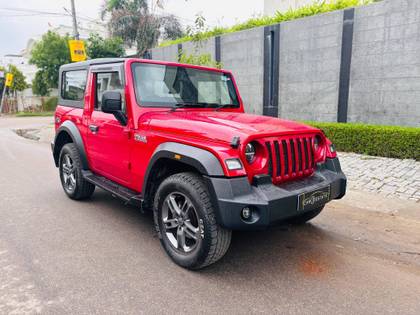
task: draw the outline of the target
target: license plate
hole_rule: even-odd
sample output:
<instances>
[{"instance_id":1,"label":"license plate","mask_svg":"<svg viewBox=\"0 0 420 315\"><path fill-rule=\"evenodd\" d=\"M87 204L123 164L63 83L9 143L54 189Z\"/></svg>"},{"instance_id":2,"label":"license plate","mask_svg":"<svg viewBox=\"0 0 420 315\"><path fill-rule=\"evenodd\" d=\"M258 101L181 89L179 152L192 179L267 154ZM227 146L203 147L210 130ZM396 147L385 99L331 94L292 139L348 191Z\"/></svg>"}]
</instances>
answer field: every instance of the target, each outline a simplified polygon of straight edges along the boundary
<instances>
[{"instance_id":1,"label":"license plate","mask_svg":"<svg viewBox=\"0 0 420 315\"><path fill-rule=\"evenodd\" d=\"M328 186L321 189L306 193L303 193L298 196L298 211L313 209L324 204L330 200L330 186Z\"/></svg>"}]
</instances>

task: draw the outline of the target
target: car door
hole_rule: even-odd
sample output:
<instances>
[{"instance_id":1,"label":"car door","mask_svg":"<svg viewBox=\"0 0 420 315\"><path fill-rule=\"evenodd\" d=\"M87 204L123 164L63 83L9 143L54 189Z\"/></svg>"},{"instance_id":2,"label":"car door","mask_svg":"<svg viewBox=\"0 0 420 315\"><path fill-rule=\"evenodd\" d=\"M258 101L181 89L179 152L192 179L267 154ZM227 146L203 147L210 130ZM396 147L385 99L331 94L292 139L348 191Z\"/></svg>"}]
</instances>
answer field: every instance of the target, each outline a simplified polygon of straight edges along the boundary
<instances>
[{"instance_id":1,"label":"car door","mask_svg":"<svg viewBox=\"0 0 420 315\"><path fill-rule=\"evenodd\" d=\"M87 147L92 169L95 172L123 185L129 186L131 180L130 171L130 130L128 126L124 126L111 114L105 113L101 111L101 100L102 96L105 91L117 91L121 93L123 105L123 110L127 116L127 110L125 105L124 78L123 67L121 63L114 65L104 65L91 67L93 77L95 94L88 123Z\"/></svg>"}]
</instances>

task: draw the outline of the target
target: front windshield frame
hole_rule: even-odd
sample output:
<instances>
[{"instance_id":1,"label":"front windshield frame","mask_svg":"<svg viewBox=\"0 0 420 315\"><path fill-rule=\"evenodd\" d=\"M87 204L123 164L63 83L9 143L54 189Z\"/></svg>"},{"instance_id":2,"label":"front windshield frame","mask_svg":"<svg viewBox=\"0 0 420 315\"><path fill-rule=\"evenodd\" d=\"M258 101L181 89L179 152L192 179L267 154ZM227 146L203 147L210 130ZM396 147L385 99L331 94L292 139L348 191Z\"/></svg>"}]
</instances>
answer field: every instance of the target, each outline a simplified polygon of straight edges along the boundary
<instances>
[{"instance_id":1,"label":"front windshield frame","mask_svg":"<svg viewBox=\"0 0 420 315\"><path fill-rule=\"evenodd\" d=\"M185 108L221 108L238 109L241 105L240 97L232 76L229 72L198 68L199 67L184 65L178 65L143 62L133 62L131 65L131 69L134 89L137 105L141 107L170 108L184 107ZM180 68L186 71L194 71L203 72L207 75L211 75L215 74L226 78L227 86L227 92L230 98L230 102L223 104L212 102L211 103L205 102L189 102L181 99L179 100L168 102L159 101L153 102L145 102L142 98L139 84L136 83L141 79L135 69L140 66L156 66L174 68Z\"/></svg>"}]
</instances>

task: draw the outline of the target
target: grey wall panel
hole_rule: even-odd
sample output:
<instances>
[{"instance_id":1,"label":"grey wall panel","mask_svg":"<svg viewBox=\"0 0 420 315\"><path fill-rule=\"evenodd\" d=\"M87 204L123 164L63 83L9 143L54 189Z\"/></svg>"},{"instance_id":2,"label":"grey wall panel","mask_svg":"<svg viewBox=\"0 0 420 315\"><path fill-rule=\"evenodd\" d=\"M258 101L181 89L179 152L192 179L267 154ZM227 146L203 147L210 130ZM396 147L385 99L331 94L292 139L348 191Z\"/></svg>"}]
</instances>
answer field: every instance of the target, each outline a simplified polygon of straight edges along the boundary
<instances>
[{"instance_id":1,"label":"grey wall panel","mask_svg":"<svg viewBox=\"0 0 420 315\"><path fill-rule=\"evenodd\" d=\"M420 1L416 0L393 1L389 0L356 9L355 15L354 34L348 120L350 122L361 122L377 124L420 126Z\"/></svg>"},{"instance_id":2,"label":"grey wall panel","mask_svg":"<svg viewBox=\"0 0 420 315\"><path fill-rule=\"evenodd\" d=\"M262 114L263 110L263 77L264 55L264 28L257 28L255 29L233 33L221 36L221 61L224 68L232 71L234 75L244 102L246 112L258 114Z\"/></svg>"},{"instance_id":3,"label":"grey wall panel","mask_svg":"<svg viewBox=\"0 0 420 315\"><path fill-rule=\"evenodd\" d=\"M156 48L152 49L152 57L154 60L158 60L176 62L178 59L178 45L171 45L171 46Z\"/></svg>"},{"instance_id":4,"label":"grey wall panel","mask_svg":"<svg viewBox=\"0 0 420 315\"><path fill-rule=\"evenodd\" d=\"M336 121L338 96L343 15L342 10L298 20L282 23L280 35L280 65L279 88L279 117L289 119L325 121Z\"/></svg>"},{"instance_id":5,"label":"grey wall panel","mask_svg":"<svg viewBox=\"0 0 420 315\"><path fill-rule=\"evenodd\" d=\"M212 59L215 60L215 40L212 36L212 38L196 43L191 42L183 43L183 52L187 54L193 54L197 55L206 54L210 54Z\"/></svg>"}]
</instances>

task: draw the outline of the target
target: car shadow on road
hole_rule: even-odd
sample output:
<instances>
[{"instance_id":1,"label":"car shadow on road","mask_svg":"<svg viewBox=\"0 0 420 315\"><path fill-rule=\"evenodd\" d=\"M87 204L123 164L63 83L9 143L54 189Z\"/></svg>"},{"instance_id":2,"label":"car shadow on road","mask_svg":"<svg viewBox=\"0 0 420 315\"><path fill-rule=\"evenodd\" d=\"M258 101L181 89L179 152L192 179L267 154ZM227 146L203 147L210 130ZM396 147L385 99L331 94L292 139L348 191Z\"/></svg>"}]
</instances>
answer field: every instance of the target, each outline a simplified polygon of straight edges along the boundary
<instances>
[{"instance_id":1,"label":"car shadow on road","mask_svg":"<svg viewBox=\"0 0 420 315\"><path fill-rule=\"evenodd\" d=\"M264 231L234 232L230 249L224 258L218 263L206 269L204 273L213 275L217 274L223 277L229 274L229 278L236 277L244 277L251 272L256 273L261 275L265 274L265 279L271 273L279 273L289 276L298 274L307 277L323 277L333 272L339 264L340 258L336 251L338 242L335 236L317 225L316 223L308 223L301 226L280 225L272 227Z\"/></svg>"},{"instance_id":2,"label":"car shadow on road","mask_svg":"<svg viewBox=\"0 0 420 315\"><path fill-rule=\"evenodd\" d=\"M340 258L335 251L341 249L337 236L321 227L315 218L314 223L308 223L300 226L284 225L277 225L261 231L233 231L231 245L226 255L217 263L199 271L199 277L220 277L220 280L246 277L250 272L257 273L278 272L286 275L296 273L306 276L323 276L333 271L339 262ZM160 246L154 226L152 213L142 214L137 208L126 205L106 192L98 190L93 197L93 202L106 205L101 211L105 211L122 221L129 221L132 228L138 233L138 237L155 239L157 248Z\"/></svg>"}]
</instances>

